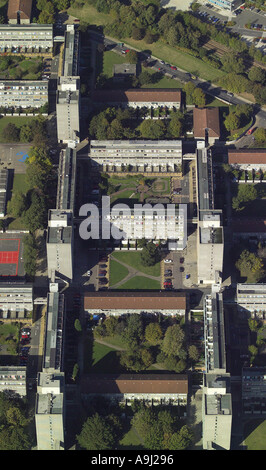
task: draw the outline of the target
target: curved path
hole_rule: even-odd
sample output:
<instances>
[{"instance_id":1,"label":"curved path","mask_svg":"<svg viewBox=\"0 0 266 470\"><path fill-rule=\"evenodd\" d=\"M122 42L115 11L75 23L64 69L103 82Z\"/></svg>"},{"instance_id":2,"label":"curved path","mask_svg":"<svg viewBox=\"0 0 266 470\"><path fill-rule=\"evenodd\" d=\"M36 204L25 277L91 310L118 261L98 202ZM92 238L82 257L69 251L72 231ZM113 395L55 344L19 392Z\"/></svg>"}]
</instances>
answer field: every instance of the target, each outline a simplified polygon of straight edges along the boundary
<instances>
[{"instance_id":1,"label":"curved path","mask_svg":"<svg viewBox=\"0 0 266 470\"><path fill-rule=\"evenodd\" d=\"M111 286L110 287L115 289L123 284L132 278L136 276L141 276L149 278L160 282L161 281L161 277L159 276L152 276L137 270L131 266L119 260L111 255L110 254L110 258L119 263L128 269L129 272L126 277L122 280Z\"/></svg>"}]
</instances>

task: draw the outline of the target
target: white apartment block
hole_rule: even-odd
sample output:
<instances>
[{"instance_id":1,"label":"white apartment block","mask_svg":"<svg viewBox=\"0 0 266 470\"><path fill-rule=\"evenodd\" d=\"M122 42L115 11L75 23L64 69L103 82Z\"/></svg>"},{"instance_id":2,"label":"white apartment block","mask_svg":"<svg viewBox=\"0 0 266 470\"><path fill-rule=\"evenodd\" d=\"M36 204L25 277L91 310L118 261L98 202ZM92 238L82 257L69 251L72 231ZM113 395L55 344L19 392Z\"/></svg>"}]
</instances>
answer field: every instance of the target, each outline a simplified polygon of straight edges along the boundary
<instances>
[{"instance_id":1,"label":"white apartment block","mask_svg":"<svg viewBox=\"0 0 266 470\"><path fill-rule=\"evenodd\" d=\"M26 313L32 312L33 308L33 290L32 286L28 286L6 285L0 285L0 316L4 319L11 318L24 318Z\"/></svg>"},{"instance_id":2,"label":"white apartment block","mask_svg":"<svg viewBox=\"0 0 266 470\"><path fill-rule=\"evenodd\" d=\"M26 396L26 367L18 366L0 366L0 392L7 391L13 392L20 395L22 397Z\"/></svg>"},{"instance_id":3,"label":"white apartment block","mask_svg":"<svg viewBox=\"0 0 266 470\"><path fill-rule=\"evenodd\" d=\"M187 205L180 205L178 210L174 206L168 208L160 204L154 205L146 204L138 209L134 204L134 209L126 208L122 209L116 206L113 207L108 215L106 215L106 219L111 225L111 232L114 238L120 239L125 240L133 241L142 239L151 240L159 240L168 241L168 248L171 250L182 250L185 248L187 239Z\"/></svg>"},{"instance_id":4,"label":"white apartment block","mask_svg":"<svg viewBox=\"0 0 266 470\"><path fill-rule=\"evenodd\" d=\"M152 141L154 140L130 140L126 141L120 140L109 140L103 141L91 140L89 155L92 165L99 166L104 171L125 171L129 165L136 171L143 173L150 172L182 172L182 140L174 140L170 141L164 140Z\"/></svg>"},{"instance_id":5,"label":"white apartment block","mask_svg":"<svg viewBox=\"0 0 266 470\"><path fill-rule=\"evenodd\" d=\"M53 48L53 25L51 24L44 25L36 24L0 24L0 52L31 52L35 53L44 52L51 52Z\"/></svg>"},{"instance_id":6,"label":"white apartment block","mask_svg":"<svg viewBox=\"0 0 266 470\"><path fill-rule=\"evenodd\" d=\"M49 102L48 101L48 80L37 81L21 80L14 81L0 81L0 106L8 108L12 107L17 108L26 108L31 107L38 108Z\"/></svg>"},{"instance_id":7,"label":"white apartment block","mask_svg":"<svg viewBox=\"0 0 266 470\"><path fill-rule=\"evenodd\" d=\"M238 307L240 311L247 311L259 317L264 318L266 311L266 284L244 284L238 283L236 291L236 300Z\"/></svg>"}]
</instances>

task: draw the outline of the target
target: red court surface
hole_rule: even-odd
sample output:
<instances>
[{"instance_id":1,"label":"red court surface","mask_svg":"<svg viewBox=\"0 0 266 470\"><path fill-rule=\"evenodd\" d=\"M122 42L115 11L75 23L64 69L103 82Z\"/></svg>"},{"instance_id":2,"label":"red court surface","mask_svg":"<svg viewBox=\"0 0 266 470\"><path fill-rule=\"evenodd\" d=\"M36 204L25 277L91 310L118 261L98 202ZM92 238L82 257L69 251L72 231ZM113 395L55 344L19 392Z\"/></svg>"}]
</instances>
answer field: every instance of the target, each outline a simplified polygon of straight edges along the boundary
<instances>
[{"instance_id":1,"label":"red court surface","mask_svg":"<svg viewBox=\"0 0 266 470\"><path fill-rule=\"evenodd\" d=\"M19 253L20 249L20 239L0 239L0 276L17 276L18 272Z\"/></svg>"}]
</instances>

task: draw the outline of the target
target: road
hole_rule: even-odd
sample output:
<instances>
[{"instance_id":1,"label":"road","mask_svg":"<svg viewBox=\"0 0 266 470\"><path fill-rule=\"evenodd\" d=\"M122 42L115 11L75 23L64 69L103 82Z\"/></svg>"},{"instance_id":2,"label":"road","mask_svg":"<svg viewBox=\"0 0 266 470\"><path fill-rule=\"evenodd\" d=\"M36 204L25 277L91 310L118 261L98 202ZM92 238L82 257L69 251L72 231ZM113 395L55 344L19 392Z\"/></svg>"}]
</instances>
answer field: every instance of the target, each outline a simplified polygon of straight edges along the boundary
<instances>
[{"instance_id":1,"label":"road","mask_svg":"<svg viewBox=\"0 0 266 470\"><path fill-rule=\"evenodd\" d=\"M170 64L163 64L156 58L144 52L139 51L139 61L146 61L148 66L165 74L169 74L174 79L180 80L185 83L192 81L197 86L201 88L206 93L229 104L233 105L251 103L247 100L226 91L206 81L197 78L193 78L190 73L180 69L181 68L172 69ZM93 41L100 42L104 42L105 46L114 52L122 54L122 50L124 50L126 46L117 45L117 41L103 36L103 35L90 30L90 37ZM266 128L266 109L261 109L257 106L253 105L257 120L260 122L260 127Z\"/></svg>"}]
</instances>

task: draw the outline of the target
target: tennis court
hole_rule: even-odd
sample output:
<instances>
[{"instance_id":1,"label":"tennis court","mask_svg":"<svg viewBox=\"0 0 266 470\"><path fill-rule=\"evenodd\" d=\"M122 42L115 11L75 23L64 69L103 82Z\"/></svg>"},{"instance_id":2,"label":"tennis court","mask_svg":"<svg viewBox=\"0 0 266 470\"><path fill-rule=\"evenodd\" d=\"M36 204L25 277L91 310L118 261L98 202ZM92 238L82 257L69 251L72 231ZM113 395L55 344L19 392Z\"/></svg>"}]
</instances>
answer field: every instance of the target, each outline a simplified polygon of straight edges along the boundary
<instances>
[{"instance_id":1,"label":"tennis court","mask_svg":"<svg viewBox=\"0 0 266 470\"><path fill-rule=\"evenodd\" d=\"M21 238L0 238L0 276L17 276L19 273L19 264L20 256Z\"/></svg>"}]
</instances>

